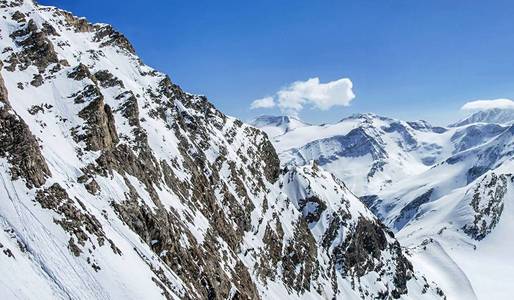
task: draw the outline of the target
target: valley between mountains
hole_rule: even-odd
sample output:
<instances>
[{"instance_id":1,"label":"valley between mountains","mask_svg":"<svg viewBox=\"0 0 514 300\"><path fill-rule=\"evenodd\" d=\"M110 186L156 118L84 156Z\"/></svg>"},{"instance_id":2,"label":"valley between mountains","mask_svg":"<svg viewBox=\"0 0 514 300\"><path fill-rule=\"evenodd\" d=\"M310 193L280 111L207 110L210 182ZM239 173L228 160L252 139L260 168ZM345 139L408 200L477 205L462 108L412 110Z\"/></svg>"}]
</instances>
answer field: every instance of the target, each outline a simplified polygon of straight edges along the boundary
<instances>
[{"instance_id":1,"label":"valley between mountains","mask_svg":"<svg viewBox=\"0 0 514 300\"><path fill-rule=\"evenodd\" d=\"M185 92L166 75L145 64L127 38L108 24L94 24L67 11L26 0L0 0L0 294L2 299L508 299L514 291L509 285L513 278L512 240L514 127L508 111L482 113L447 127L435 127L424 121L406 122L369 114L353 115L335 124L311 125L290 117L260 117L249 125L216 109L206 97Z\"/></svg>"}]
</instances>

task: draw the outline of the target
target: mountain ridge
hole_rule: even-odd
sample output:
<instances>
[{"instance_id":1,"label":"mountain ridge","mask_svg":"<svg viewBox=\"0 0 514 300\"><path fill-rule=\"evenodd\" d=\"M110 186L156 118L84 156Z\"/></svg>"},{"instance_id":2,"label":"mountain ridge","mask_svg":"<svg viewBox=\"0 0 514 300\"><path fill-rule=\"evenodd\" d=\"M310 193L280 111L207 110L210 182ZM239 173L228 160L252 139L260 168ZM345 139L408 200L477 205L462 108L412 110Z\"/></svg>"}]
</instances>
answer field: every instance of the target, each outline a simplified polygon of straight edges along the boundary
<instances>
[{"instance_id":1,"label":"mountain ridge","mask_svg":"<svg viewBox=\"0 0 514 300\"><path fill-rule=\"evenodd\" d=\"M0 203L0 266L9 276L0 277L0 292L11 299L166 299L353 298L444 299L444 291L413 267L409 257L391 232L337 179L314 163L282 169L276 151L264 132L220 112L206 98L185 92L168 77L143 63L126 37L107 24L92 24L65 11L24 0L1 0L0 81L0 192L6 197Z\"/></svg>"},{"instance_id":2,"label":"mountain ridge","mask_svg":"<svg viewBox=\"0 0 514 300\"><path fill-rule=\"evenodd\" d=\"M490 109L478 111L467 117L455 123L449 125L449 127L456 127L478 123L487 123L504 124L508 124L514 122L514 108L510 109L504 108L494 108Z\"/></svg>"}]
</instances>

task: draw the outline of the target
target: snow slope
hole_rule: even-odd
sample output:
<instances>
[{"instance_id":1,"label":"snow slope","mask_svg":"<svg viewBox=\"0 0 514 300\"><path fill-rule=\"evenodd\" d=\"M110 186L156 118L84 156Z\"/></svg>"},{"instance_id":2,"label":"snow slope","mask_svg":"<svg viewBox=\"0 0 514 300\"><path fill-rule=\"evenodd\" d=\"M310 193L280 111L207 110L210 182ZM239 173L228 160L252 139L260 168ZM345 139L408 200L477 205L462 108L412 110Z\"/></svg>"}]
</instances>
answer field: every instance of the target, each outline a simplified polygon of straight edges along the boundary
<instances>
[{"instance_id":1,"label":"snow slope","mask_svg":"<svg viewBox=\"0 0 514 300\"><path fill-rule=\"evenodd\" d=\"M450 299L472 299L470 288L463 295L463 287L471 287L477 299L509 299L514 291L508 283L514 279L512 273L514 262L509 252L514 241L510 233L514 227L511 221L514 216L512 208L514 197L514 127L504 127L488 124L480 134L472 134L476 137L487 136L489 128L501 128L501 132L481 144L456 153L430 169L413 177L401 181L375 196L368 198L370 207L389 227L398 232L397 236L403 244L414 249L413 264L428 275L433 280L438 280ZM477 124L466 127L469 132L475 133ZM458 282L449 284L448 278L458 279Z\"/></svg>"},{"instance_id":2,"label":"snow slope","mask_svg":"<svg viewBox=\"0 0 514 300\"><path fill-rule=\"evenodd\" d=\"M418 215L397 233L399 238L406 246L415 247L414 265L421 269L432 279L436 279L442 282L442 288L447 292L447 296L462 299L471 297L462 295L462 286L471 286L478 299L509 299L514 289L507 283L514 279L513 272L514 261L511 254L513 243L511 233L514 225L512 221L514 193L514 181L512 175L514 168L514 163L510 161L500 168L485 174L468 186L456 189L441 197L421 206ZM457 271L461 274L451 278L461 278L462 283L451 286L445 286L447 281L442 277ZM421 266L428 266L440 273L430 276L429 271ZM449 266L455 266L456 271L441 272Z\"/></svg>"}]
</instances>

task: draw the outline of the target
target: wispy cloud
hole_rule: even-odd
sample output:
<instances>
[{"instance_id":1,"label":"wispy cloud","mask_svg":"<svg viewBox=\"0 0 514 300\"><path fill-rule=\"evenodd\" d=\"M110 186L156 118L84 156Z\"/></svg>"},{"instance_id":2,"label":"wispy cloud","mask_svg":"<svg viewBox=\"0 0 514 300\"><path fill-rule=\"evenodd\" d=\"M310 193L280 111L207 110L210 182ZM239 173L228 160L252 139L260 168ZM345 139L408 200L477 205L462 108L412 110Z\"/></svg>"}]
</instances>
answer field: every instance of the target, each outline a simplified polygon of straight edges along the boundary
<instances>
[{"instance_id":1,"label":"wispy cloud","mask_svg":"<svg viewBox=\"0 0 514 300\"><path fill-rule=\"evenodd\" d=\"M286 114L296 115L307 106L313 107L322 110L327 110L334 106L348 106L355 97L352 89L353 85L350 79L346 78L342 78L331 82L323 83L317 78L311 78L305 81L297 81L283 88L272 97L268 97L252 101L251 108L271 108L277 106Z\"/></svg>"},{"instance_id":2,"label":"wispy cloud","mask_svg":"<svg viewBox=\"0 0 514 300\"><path fill-rule=\"evenodd\" d=\"M497 108L506 109L514 109L514 101L509 99L494 99L492 100L477 100L468 102L461 107L461 110L485 110Z\"/></svg>"},{"instance_id":3,"label":"wispy cloud","mask_svg":"<svg viewBox=\"0 0 514 300\"><path fill-rule=\"evenodd\" d=\"M251 104L251 109L266 108L272 108L276 106L276 104L273 98L274 97L265 97L265 98L254 100Z\"/></svg>"}]
</instances>

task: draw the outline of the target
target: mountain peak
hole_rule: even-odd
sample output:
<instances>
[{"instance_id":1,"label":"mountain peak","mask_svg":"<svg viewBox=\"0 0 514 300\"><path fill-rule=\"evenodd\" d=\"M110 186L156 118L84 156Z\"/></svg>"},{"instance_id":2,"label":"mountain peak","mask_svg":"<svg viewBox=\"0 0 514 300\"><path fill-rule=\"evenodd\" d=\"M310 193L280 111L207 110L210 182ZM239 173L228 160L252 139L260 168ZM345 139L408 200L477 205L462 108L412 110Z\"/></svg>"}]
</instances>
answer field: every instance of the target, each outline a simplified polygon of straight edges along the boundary
<instances>
[{"instance_id":1,"label":"mountain peak","mask_svg":"<svg viewBox=\"0 0 514 300\"><path fill-rule=\"evenodd\" d=\"M287 122L291 122L293 120L303 122L298 118L293 116L285 115L276 116L274 115L261 115L254 119L251 123L258 123L275 124L279 124Z\"/></svg>"},{"instance_id":2,"label":"mountain peak","mask_svg":"<svg viewBox=\"0 0 514 300\"><path fill-rule=\"evenodd\" d=\"M311 124L304 122L297 117L284 115L282 116L263 115L256 118L249 123L253 126L259 128L266 132L268 136L273 137L281 135L287 132L301 127L310 126Z\"/></svg>"},{"instance_id":3,"label":"mountain peak","mask_svg":"<svg viewBox=\"0 0 514 300\"><path fill-rule=\"evenodd\" d=\"M495 108L491 109L478 111L463 119L453 124L449 125L449 127L458 127L476 123L486 123L505 124L509 124L514 122L514 109L502 108Z\"/></svg>"},{"instance_id":4,"label":"mountain peak","mask_svg":"<svg viewBox=\"0 0 514 300\"><path fill-rule=\"evenodd\" d=\"M370 112L365 112L367 113L355 113L349 116L343 118L338 122L342 122L354 120L359 120L365 122L371 122L374 120L383 121L387 122L398 121L398 120L388 117L387 117Z\"/></svg>"}]
</instances>

